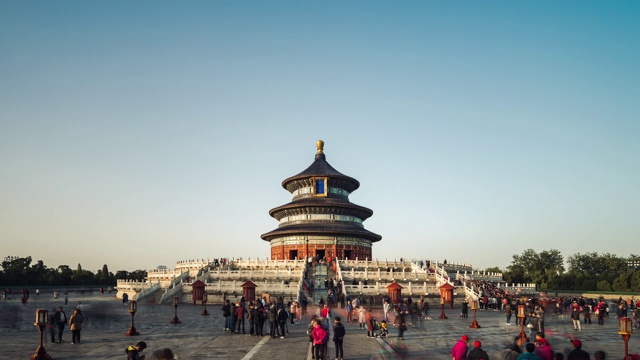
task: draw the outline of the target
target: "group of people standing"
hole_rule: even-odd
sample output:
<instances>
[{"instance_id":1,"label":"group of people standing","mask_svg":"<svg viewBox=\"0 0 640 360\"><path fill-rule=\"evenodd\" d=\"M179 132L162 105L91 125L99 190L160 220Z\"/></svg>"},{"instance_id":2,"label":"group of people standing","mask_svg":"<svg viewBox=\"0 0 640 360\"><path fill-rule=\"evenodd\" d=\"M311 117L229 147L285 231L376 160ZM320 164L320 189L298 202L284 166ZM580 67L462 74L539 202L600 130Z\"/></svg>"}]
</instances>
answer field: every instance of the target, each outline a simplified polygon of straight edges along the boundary
<instances>
[{"instance_id":1,"label":"group of people standing","mask_svg":"<svg viewBox=\"0 0 640 360\"><path fill-rule=\"evenodd\" d=\"M274 338L280 337L284 339L285 335L289 335L288 324L294 325L301 320L303 314L303 310L296 300L291 300L286 306L281 298L268 304L265 298L247 304L243 297L240 301L233 303L226 299L221 309L225 321L223 331L246 334L245 319L249 324L249 334L252 336L263 336L268 335ZM263 331L267 321L269 330L268 334Z\"/></svg>"},{"instance_id":2,"label":"group of people standing","mask_svg":"<svg viewBox=\"0 0 640 360\"><path fill-rule=\"evenodd\" d=\"M62 306L57 307L59 308L53 310L49 315L49 327L51 339L51 343L60 343L64 342L63 337L63 332L68 324L72 334L72 344L79 344L81 340L81 331L84 318L82 314L81 309L77 308L73 310L71 317L68 318L67 315ZM57 336L57 342L56 339L56 334Z\"/></svg>"},{"instance_id":3,"label":"group of people standing","mask_svg":"<svg viewBox=\"0 0 640 360\"><path fill-rule=\"evenodd\" d=\"M346 332L344 325L341 322L341 317L337 316L335 317L332 332L329 331L329 326L328 321L330 317L330 313L326 312L327 317L325 317L314 315L311 319L307 333L312 346L312 359L323 360L327 354L327 346L331 332L333 334L332 339L335 349L335 359L343 360L344 355L343 348L344 339Z\"/></svg>"}]
</instances>

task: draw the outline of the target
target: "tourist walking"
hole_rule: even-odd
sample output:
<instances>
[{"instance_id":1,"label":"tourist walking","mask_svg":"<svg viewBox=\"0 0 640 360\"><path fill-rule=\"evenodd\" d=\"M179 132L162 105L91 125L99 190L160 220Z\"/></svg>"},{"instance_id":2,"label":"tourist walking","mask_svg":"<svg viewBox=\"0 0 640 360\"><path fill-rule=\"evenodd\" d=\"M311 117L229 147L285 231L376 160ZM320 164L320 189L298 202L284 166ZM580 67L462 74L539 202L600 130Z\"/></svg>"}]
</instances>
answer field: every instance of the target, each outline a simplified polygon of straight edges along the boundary
<instances>
[{"instance_id":1,"label":"tourist walking","mask_svg":"<svg viewBox=\"0 0 640 360\"><path fill-rule=\"evenodd\" d=\"M308 337L311 344L311 351L312 359L315 359L315 347L313 335L313 331L315 327L316 323L316 321L319 317L320 316L314 314L311 318L308 327L307 332L306 332Z\"/></svg>"},{"instance_id":2,"label":"tourist walking","mask_svg":"<svg viewBox=\"0 0 640 360\"><path fill-rule=\"evenodd\" d=\"M371 309L370 307L366 312L365 317L367 332L367 337L375 337L374 328L374 321Z\"/></svg>"},{"instance_id":3,"label":"tourist walking","mask_svg":"<svg viewBox=\"0 0 640 360\"><path fill-rule=\"evenodd\" d=\"M348 323L352 321L352 317L353 307L350 300L348 300L346 306L345 305L346 317L346 322Z\"/></svg>"},{"instance_id":4,"label":"tourist walking","mask_svg":"<svg viewBox=\"0 0 640 360\"><path fill-rule=\"evenodd\" d=\"M398 338L400 340L404 340L404 333L407 329L407 324L405 318L404 312L400 312L396 318L398 322L398 331L399 329Z\"/></svg>"},{"instance_id":5,"label":"tourist walking","mask_svg":"<svg viewBox=\"0 0 640 360\"><path fill-rule=\"evenodd\" d=\"M323 308L321 311L321 315L325 320L327 328L328 328L330 323L331 313L330 309L326 303L323 307Z\"/></svg>"},{"instance_id":6,"label":"tourist walking","mask_svg":"<svg viewBox=\"0 0 640 360\"><path fill-rule=\"evenodd\" d=\"M542 332L537 332L535 335L535 344L536 348L534 352L537 355L543 360L553 360L553 355L554 353L549 343Z\"/></svg>"},{"instance_id":7,"label":"tourist walking","mask_svg":"<svg viewBox=\"0 0 640 360\"><path fill-rule=\"evenodd\" d=\"M314 327L312 333L314 343L315 357L316 360L325 360L325 347L327 335L327 331L325 329L322 325L322 319L319 318L315 320Z\"/></svg>"},{"instance_id":8,"label":"tourist walking","mask_svg":"<svg viewBox=\"0 0 640 360\"><path fill-rule=\"evenodd\" d=\"M230 329L229 331L233 333L235 333L236 326L237 320L237 316L236 312L237 308L235 303L231 303L230 314L229 321Z\"/></svg>"},{"instance_id":9,"label":"tourist walking","mask_svg":"<svg viewBox=\"0 0 640 360\"><path fill-rule=\"evenodd\" d=\"M587 324L591 324L591 310L590 305L587 305L583 307L583 311L584 323Z\"/></svg>"},{"instance_id":10,"label":"tourist walking","mask_svg":"<svg viewBox=\"0 0 640 360\"><path fill-rule=\"evenodd\" d=\"M231 310L230 300L227 299L221 309L223 314L224 320L224 326L223 331L229 331L231 330L230 326L230 322Z\"/></svg>"},{"instance_id":11,"label":"tourist walking","mask_svg":"<svg viewBox=\"0 0 640 360\"><path fill-rule=\"evenodd\" d=\"M343 360L344 355L343 354L343 343L344 337L346 333L345 328L341 322L341 318L336 316L334 320L333 333L333 339L335 350L335 359Z\"/></svg>"},{"instance_id":12,"label":"tourist walking","mask_svg":"<svg viewBox=\"0 0 640 360\"><path fill-rule=\"evenodd\" d=\"M358 313L358 317L359 327L360 329L364 329L365 327L365 318L366 312L363 305L360 305L357 311Z\"/></svg>"},{"instance_id":13,"label":"tourist walking","mask_svg":"<svg viewBox=\"0 0 640 360\"><path fill-rule=\"evenodd\" d=\"M573 321L574 330L578 331L582 331L581 326L580 320L580 316L579 307L572 307L572 311L571 315L572 323Z\"/></svg>"},{"instance_id":14,"label":"tourist walking","mask_svg":"<svg viewBox=\"0 0 640 360\"><path fill-rule=\"evenodd\" d=\"M58 332L58 343L62 343L63 342L62 337L64 329L68 321L66 314L63 309L61 305L56 312L55 315L55 320Z\"/></svg>"},{"instance_id":15,"label":"tourist walking","mask_svg":"<svg viewBox=\"0 0 640 360\"><path fill-rule=\"evenodd\" d=\"M278 337L276 335L278 330L277 319L276 305L272 302L269 307L267 311L267 316L269 323L270 328L269 329L270 337L274 338Z\"/></svg>"},{"instance_id":16,"label":"tourist walking","mask_svg":"<svg viewBox=\"0 0 640 360\"><path fill-rule=\"evenodd\" d=\"M469 302L468 299L465 298L462 303L462 307L460 317L463 318L468 318L468 306Z\"/></svg>"},{"instance_id":17,"label":"tourist walking","mask_svg":"<svg viewBox=\"0 0 640 360\"><path fill-rule=\"evenodd\" d=\"M72 315L69 320L69 324L72 335L72 344L80 344L80 334L83 321L84 320L80 309L74 309Z\"/></svg>"},{"instance_id":18,"label":"tourist walking","mask_svg":"<svg viewBox=\"0 0 640 360\"><path fill-rule=\"evenodd\" d=\"M468 344L469 339L467 335L463 335L460 339L454 346L452 349L452 360L466 360L467 358L468 347L467 342Z\"/></svg>"},{"instance_id":19,"label":"tourist walking","mask_svg":"<svg viewBox=\"0 0 640 360\"><path fill-rule=\"evenodd\" d=\"M603 326L604 322L604 318L606 314L607 310L607 305L603 298L601 299L597 306L597 310L598 324Z\"/></svg>"},{"instance_id":20,"label":"tourist walking","mask_svg":"<svg viewBox=\"0 0 640 360\"><path fill-rule=\"evenodd\" d=\"M50 333L51 338L51 342L52 344L56 343L56 339L55 335L57 326L56 321L56 314L57 310L53 309L49 314L48 325Z\"/></svg>"},{"instance_id":21,"label":"tourist walking","mask_svg":"<svg viewBox=\"0 0 640 360\"><path fill-rule=\"evenodd\" d=\"M279 307L277 311L277 319L279 326L280 334L280 338L284 340L285 331L286 323L287 325L288 314L286 310L283 305L279 305ZM287 334L288 336L288 332L287 330Z\"/></svg>"},{"instance_id":22,"label":"tourist walking","mask_svg":"<svg viewBox=\"0 0 640 360\"><path fill-rule=\"evenodd\" d=\"M236 314L236 332L240 334L240 329L242 326L242 333L246 335L245 324L245 317L246 311L240 302L237 303Z\"/></svg>"},{"instance_id":23,"label":"tourist walking","mask_svg":"<svg viewBox=\"0 0 640 360\"><path fill-rule=\"evenodd\" d=\"M391 307L389 301L386 299L385 298L383 305L384 320L387 321L389 320L388 315L388 313Z\"/></svg>"}]
</instances>

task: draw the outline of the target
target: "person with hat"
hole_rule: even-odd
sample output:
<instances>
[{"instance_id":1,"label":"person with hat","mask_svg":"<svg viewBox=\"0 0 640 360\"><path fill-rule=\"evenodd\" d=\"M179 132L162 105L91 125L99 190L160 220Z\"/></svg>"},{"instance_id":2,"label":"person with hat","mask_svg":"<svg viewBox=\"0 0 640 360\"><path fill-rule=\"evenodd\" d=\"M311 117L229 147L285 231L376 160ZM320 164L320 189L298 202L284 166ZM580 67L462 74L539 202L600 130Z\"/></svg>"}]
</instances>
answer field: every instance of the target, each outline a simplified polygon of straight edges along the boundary
<instances>
[{"instance_id":1,"label":"person with hat","mask_svg":"<svg viewBox=\"0 0 640 360\"><path fill-rule=\"evenodd\" d=\"M466 360L467 358L468 346L467 344L469 340L469 338L467 335L463 335L460 339L454 346L452 350L452 360Z\"/></svg>"},{"instance_id":2,"label":"person with hat","mask_svg":"<svg viewBox=\"0 0 640 360\"><path fill-rule=\"evenodd\" d=\"M570 340L570 341L574 348L573 349L568 355L568 360L590 360L590 355L585 351L581 349L582 344L580 340L576 339L572 339L574 340Z\"/></svg>"},{"instance_id":3,"label":"person with hat","mask_svg":"<svg viewBox=\"0 0 640 360\"><path fill-rule=\"evenodd\" d=\"M474 349L473 349L469 352L467 356L467 360L489 360L489 356L488 355L481 347L481 342L477 339L474 343Z\"/></svg>"},{"instance_id":4,"label":"person with hat","mask_svg":"<svg viewBox=\"0 0 640 360\"><path fill-rule=\"evenodd\" d=\"M129 346L125 351L127 355L127 360L144 360L146 356L138 354L148 347L145 342L143 341L137 343L137 344L133 346Z\"/></svg>"},{"instance_id":5,"label":"person with hat","mask_svg":"<svg viewBox=\"0 0 640 360\"><path fill-rule=\"evenodd\" d=\"M538 331L535 335L535 344L536 348L534 352L543 360L553 360L554 353L549 343L546 339L544 333Z\"/></svg>"}]
</instances>

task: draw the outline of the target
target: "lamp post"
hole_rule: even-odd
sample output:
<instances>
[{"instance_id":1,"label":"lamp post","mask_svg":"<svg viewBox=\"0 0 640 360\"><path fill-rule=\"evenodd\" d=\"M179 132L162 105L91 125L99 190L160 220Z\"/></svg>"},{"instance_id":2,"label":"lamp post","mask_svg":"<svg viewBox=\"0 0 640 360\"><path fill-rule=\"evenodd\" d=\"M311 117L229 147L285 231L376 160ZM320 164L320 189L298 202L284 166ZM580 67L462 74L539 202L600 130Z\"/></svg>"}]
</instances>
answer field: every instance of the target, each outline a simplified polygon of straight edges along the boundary
<instances>
[{"instance_id":1,"label":"lamp post","mask_svg":"<svg viewBox=\"0 0 640 360\"><path fill-rule=\"evenodd\" d=\"M36 320L34 323L38 328L40 332L40 342L39 346L36 350L35 354L31 356L31 360L51 360L51 357L46 351L43 344L43 332L48 322L48 310L44 309L36 309Z\"/></svg>"},{"instance_id":2,"label":"lamp post","mask_svg":"<svg viewBox=\"0 0 640 360\"><path fill-rule=\"evenodd\" d=\"M131 326L125 334L125 335L130 336L135 336L140 335L134 325L134 317L137 310L137 301L133 300L130 300L129 303L129 309L128 309L131 314Z\"/></svg>"},{"instance_id":3,"label":"lamp post","mask_svg":"<svg viewBox=\"0 0 640 360\"><path fill-rule=\"evenodd\" d=\"M442 310L441 315L440 313L439 319L448 319L448 318L445 313L444 310L445 301L444 297L441 296L440 301L441 306Z\"/></svg>"},{"instance_id":4,"label":"lamp post","mask_svg":"<svg viewBox=\"0 0 640 360\"><path fill-rule=\"evenodd\" d=\"M172 320L169 322L172 324L179 324L182 322L178 319L177 315L178 299L178 298L176 295L173 300L174 312L174 316Z\"/></svg>"},{"instance_id":5,"label":"lamp post","mask_svg":"<svg viewBox=\"0 0 640 360\"><path fill-rule=\"evenodd\" d=\"M629 358L628 351L628 344L631 334L633 334L633 320L628 317L623 317L619 319L619 325L618 332L622 337L624 341L624 348L625 360Z\"/></svg>"},{"instance_id":6,"label":"lamp post","mask_svg":"<svg viewBox=\"0 0 640 360\"><path fill-rule=\"evenodd\" d=\"M208 296L206 292L203 293L202 303L204 307L204 309L201 315L206 316L210 315L209 314L206 307Z\"/></svg>"},{"instance_id":7,"label":"lamp post","mask_svg":"<svg viewBox=\"0 0 640 360\"><path fill-rule=\"evenodd\" d=\"M525 305L520 304L519 306L518 304L518 310L517 317L519 318L521 327L521 331L519 335L519 337L522 341L526 341L527 339L526 335L524 331L524 320L526 316L525 313Z\"/></svg>"},{"instance_id":8,"label":"lamp post","mask_svg":"<svg viewBox=\"0 0 640 360\"><path fill-rule=\"evenodd\" d=\"M474 316L472 324L468 327L473 328L481 328L476 319L476 313L478 309L478 302L477 300L473 300L471 303L471 307Z\"/></svg>"}]
</instances>

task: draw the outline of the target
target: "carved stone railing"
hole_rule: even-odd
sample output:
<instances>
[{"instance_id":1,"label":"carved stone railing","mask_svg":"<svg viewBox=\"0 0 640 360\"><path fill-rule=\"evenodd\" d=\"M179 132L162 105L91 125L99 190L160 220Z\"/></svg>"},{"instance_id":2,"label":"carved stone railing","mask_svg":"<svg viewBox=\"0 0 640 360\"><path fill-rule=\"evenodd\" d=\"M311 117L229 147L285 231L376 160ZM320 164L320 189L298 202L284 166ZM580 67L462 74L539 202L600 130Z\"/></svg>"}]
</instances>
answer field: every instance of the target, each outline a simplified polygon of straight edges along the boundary
<instances>
[{"instance_id":1,"label":"carved stone railing","mask_svg":"<svg viewBox=\"0 0 640 360\"><path fill-rule=\"evenodd\" d=\"M166 289L158 303L163 303L167 302L172 301L173 297L178 295L182 290L182 285L183 281L189 277L189 272L184 272L172 280L168 287Z\"/></svg>"}]
</instances>

